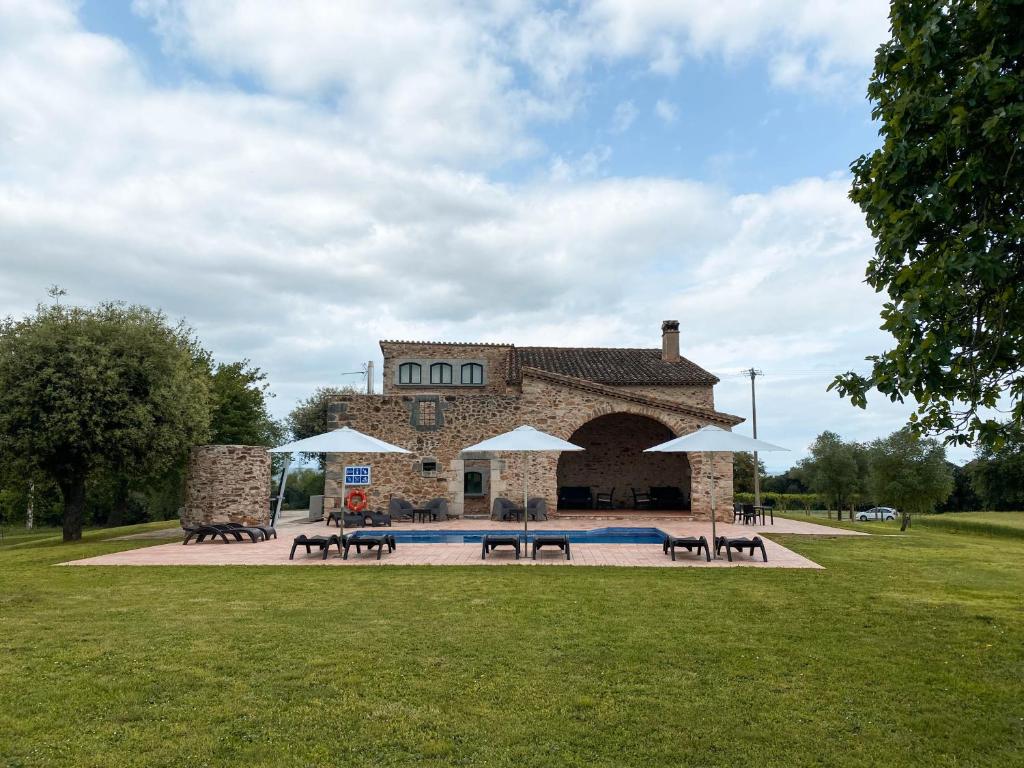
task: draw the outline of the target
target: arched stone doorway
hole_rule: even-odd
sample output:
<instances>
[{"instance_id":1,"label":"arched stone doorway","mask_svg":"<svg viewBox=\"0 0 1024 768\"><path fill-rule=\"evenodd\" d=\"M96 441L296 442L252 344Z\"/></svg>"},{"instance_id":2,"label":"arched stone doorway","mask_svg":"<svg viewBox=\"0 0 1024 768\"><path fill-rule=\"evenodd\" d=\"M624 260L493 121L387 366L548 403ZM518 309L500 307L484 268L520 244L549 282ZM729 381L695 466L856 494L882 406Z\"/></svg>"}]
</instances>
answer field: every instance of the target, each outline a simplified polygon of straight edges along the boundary
<instances>
[{"instance_id":1,"label":"arched stone doorway","mask_svg":"<svg viewBox=\"0 0 1024 768\"><path fill-rule=\"evenodd\" d=\"M559 509L580 509L594 506L598 494L613 493L612 505L618 509L634 508L634 492L649 494L654 497L653 508L680 510L689 510L691 497L690 466L686 453L643 453L645 449L676 437L670 428L653 418L629 413L618 412L594 418L581 426L568 439L586 450L579 452L565 452L560 455L557 467L557 483L559 491Z\"/></svg>"}]
</instances>

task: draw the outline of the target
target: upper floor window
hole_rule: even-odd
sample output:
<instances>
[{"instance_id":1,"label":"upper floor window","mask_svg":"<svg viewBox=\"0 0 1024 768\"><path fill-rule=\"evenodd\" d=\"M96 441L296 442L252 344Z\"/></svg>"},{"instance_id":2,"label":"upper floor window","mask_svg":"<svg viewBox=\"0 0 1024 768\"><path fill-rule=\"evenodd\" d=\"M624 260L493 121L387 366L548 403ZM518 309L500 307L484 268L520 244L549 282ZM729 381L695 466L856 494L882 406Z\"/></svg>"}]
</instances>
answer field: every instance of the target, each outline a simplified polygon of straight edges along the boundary
<instances>
[{"instance_id":1,"label":"upper floor window","mask_svg":"<svg viewBox=\"0 0 1024 768\"><path fill-rule=\"evenodd\" d=\"M452 384L452 366L447 363L439 363L430 364L430 384Z\"/></svg>"},{"instance_id":2,"label":"upper floor window","mask_svg":"<svg viewBox=\"0 0 1024 768\"><path fill-rule=\"evenodd\" d=\"M399 366L399 384L421 384L421 366L416 363L404 363Z\"/></svg>"},{"instance_id":3,"label":"upper floor window","mask_svg":"<svg viewBox=\"0 0 1024 768\"><path fill-rule=\"evenodd\" d=\"M477 363L468 363L461 366L461 384L483 385L483 366Z\"/></svg>"}]
</instances>

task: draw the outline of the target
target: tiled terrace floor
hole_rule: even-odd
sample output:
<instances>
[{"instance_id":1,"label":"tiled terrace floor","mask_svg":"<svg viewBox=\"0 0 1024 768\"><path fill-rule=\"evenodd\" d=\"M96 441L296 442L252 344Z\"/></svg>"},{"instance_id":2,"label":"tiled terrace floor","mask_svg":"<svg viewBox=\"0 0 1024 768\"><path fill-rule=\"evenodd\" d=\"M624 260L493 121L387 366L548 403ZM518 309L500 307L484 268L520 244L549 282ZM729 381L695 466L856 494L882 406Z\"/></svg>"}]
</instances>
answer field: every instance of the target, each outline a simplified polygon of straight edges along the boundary
<instances>
[{"instance_id":1,"label":"tiled terrace floor","mask_svg":"<svg viewBox=\"0 0 1024 768\"><path fill-rule=\"evenodd\" d=\"M762 562L759 553L753 558L733 553L733 562L723 559L706 562L703 556L683 554L673 563L658 544L572 544L572 561L566 561L558 550L541 550L536 561L525 557L516 562L512 549L497 550L481 561L479 544L399 544L396 551L376 560L376 553L357 555L352 550L348 561L343 561L334 551L325 562L316 553L307 557L300 547L293 562L288 560L292 539L301 533L313 535L337 531L318 523L284 519L278 527L279 539L254 544L247 542L206 542L182 546L180 541L75 561L68 565L303 565L334 566L385 565L545 565L653 567L716 567L821 568L817 564L766 538L767 563ZM704 535L711 541L711 523L658 518L634 518L613 520L571 518L555 519L530 526L545 529L586 529L613 526L655 527L674 535ZM858 536L862 534L801 521L777 519L774 525L749 526L718 523L718 535L745 536L778 533L829 536ZM521 524L476 520L451 520L444 523L423 524L397 523L395 528L409 530L463 530L468 529L521 530Z\"/></svg>"}]
</instances>

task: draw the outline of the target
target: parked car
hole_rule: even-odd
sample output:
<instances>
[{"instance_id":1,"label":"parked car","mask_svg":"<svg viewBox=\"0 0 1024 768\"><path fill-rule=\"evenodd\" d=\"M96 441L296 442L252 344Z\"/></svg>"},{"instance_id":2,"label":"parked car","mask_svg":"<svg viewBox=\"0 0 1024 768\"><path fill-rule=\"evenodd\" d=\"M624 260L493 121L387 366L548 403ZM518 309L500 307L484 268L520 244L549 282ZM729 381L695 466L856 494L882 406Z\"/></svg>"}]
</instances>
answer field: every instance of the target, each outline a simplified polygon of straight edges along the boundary
<instances>
[{"instance_id":1,"label":"parked car","mask_svg":"<svg viewBox=\"0 0 1024 768\"><path fill-rule=\"evenodd\" d=\"M883 521L896 520L898 516L897 510L889 507L874 507L867 510L857 512L855 516L858 521L881 520Z\"/></svg>"}]
</instances>

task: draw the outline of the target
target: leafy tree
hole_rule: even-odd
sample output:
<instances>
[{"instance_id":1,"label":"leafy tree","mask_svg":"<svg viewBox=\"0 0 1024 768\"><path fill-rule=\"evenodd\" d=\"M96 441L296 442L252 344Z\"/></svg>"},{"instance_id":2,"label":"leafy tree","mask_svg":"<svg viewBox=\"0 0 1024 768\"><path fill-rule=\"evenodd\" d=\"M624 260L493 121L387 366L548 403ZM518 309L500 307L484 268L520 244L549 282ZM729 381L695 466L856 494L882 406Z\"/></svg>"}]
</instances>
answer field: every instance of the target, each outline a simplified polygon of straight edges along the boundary
<instances>
[{"instance_id":1,"label":"leafy tree","mask_svg":"<svg viewBox=\"0 0 1024 768\"><path fill-rule=\"evenodd\" d=\"M324 471L303 467L290 472L287 487L285 492L284 507L290 509L308 509L311 495L323 494L324 490Z\"/></svg>"},{"instance_id":2,"label":"leafy tree","mask_svg":"<svg viewBox=\"0 0 1024 768\"><path fill-rule=\"evenodd\" d=\"M770 475L763 478L761 483L762 491L766 493L793 494L805 494L810 492L810 488L805 479L806 474L802 468L794 467L778 475Z\"/></svg>"},{"instance_id":3,"label":"leafy tree","mask_svg":"<svg viewBox=\"0 0 1024 768\"><path fill-rule=\"evenodd\" d=\"M838 434L826 430L818 436L809 449L810 456L799 463L806 477L811 490L823 497L840 512L849 506L864 487L865 463L859 455L863 453L856 444L844 442Z\"/></svg>"},{"instance_id":4,"label":"leafy tree","mask_svg":"<svg viewBox=\"0 0 1024 768\"><path fill-rule=\"evenodd\" d=\"M287 425L294 441L313 436L327 431L332 428L328 418L328 408L331 401L338 396L352 394L360 394L360 390L350 386L343 387L319 387L307 398L299 401L287 417ZM324 469L324 456L317 454L308 454L306 458L316 457L320 464L320 469Z\"/></svg>"},{"instance_id":5,"label":"leafy tree","mask_svg":"<svg viewBox=\"0 0 1024 768\"><path fill-rule=\"evenodd\" d=\"M981 500L975 489L971 474L970 465L958 466L949 462L949 467L953 481L953 489L948 499L938 505L937 511L944 512L974 511L982 508Z\"/></svg>"},{"instance_id":6,"label":"leafy tree","mask_svg":"<svg viewBox=\"0 0 1024 768\"><path fill-rule=\"evenodd\" d=\"M981 446L977 452L976 459L968 466L972 482L987 508L1000 510L1015 509L1024 509L1024 430L1013 430L1004 444L998 450L990 446Z\"/></svg>"},{"instance_id":7,"label":"leafy tree","mask_svg":"<svg viewBox=\"0 0 1024 768\"><path fill-rule=\"evenodd\" d=\"M870 447L870 485L877 499L882 503L896 507L902 514L901 530L905 530L910 525L912 513L925 513L933 511L937 505L945 501L953 489L952 473L946 459L944 446L938 440L921 438L908 428L904 428L883 439L875 440Z\"/></svg>"},{"instance_id":8,"label":"leafy tree","mask_svg":"<svg viewBox=\"0 0 1024 768\"><path fill-rule=\"evenodd\" d=\"M34 315L18 320L8 318L0 324L0 464L33 475L41 475L57 483L62 495L64 540L80 539L88 482L97 472L110 471L132 477L157 476L179 461L189 446L206 438L209 421L207 357L185 325L170 325L163 314L143 307L106 303L91 309L55 305L39 307Z\"/></svg>"},{"instance_id":9,"label":"leafy tree","mask_svg":"<svg viewBox=\"0 0 1024 768\"><path fill-rule=\"evenodd\" d=\"M745 452L736 452L733 457L733 474L734 492L741 493L739 492L753 493L754 487L754 474L753 454ZM758 465L761 479L765 477L765 469L764 464L759 458Z\"/></svg>"},{"instance_id":10,"label":"leafy tree","mask_svg":"<svg viewBox=\"0 0 1024 768\"><path fill-rule=\"evenodd\" d=\"M912 397L918 404L910 424L924 434L947 433L947 442L997 444L1024 421L1024 35L1024 5L1018 0L893 0L890 13L892 38L878 49L868 93L881 126L882 147L854 161L851 199L859 205L876 240L875 255L867 267L867 283L889 295L882 311L883 328L894 336L895 348L870 358L873 372L865 377L848 371L829 386L862 408L872 387L897 402ZM1005 425L985 415L1006 396L1012 417Z\"/></svg>"},{"instance_id":11,"label":"leafy tree","mask_svg":"<svg viewBox=\"0 0 1024 768\"><path fill-rule=\"evenodd\" d=\"M210 442L218 444L262 445L275 445L282 441L284 428L270 417L267 400L273 396L269 391L266 374L257 367L251 366L248 360L217 365L211 376L211 387Z\"/></svg>"}]
</instances>

